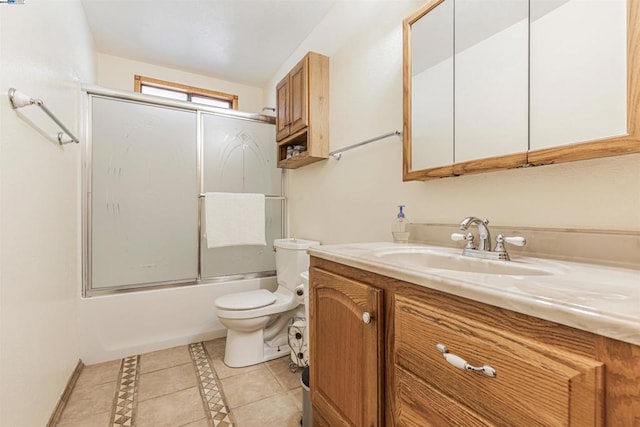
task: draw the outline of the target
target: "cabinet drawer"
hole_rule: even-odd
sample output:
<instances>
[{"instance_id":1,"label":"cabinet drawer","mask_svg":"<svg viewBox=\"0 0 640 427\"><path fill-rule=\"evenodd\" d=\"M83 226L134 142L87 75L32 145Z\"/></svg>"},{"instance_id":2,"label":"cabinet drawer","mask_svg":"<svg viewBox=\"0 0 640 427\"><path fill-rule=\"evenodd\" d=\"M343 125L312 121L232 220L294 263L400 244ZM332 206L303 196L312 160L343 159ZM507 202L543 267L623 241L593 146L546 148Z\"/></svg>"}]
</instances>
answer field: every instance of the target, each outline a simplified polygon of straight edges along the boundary
<instances>
[{"instance_id":1,"label":"cabinet drawer","mask_svg":"<svg viewBox=\"0 0 640 427\"><path fill-rule=\"evenodd\" d=\"M468 427L482 427L493 425L469 409L435 389L411 373L396 365L394 374L396 379L398 400L396 426L401 427L416 427L449 426L454 425Z\"/></svg>"},{"instance_id":2,"label":"cabinet drawer","mask_svg":"<svg viewBox=\"0 0 640 427\"><path fill-rule=\"evenodd\" d=\"M603 426L603 401L604 367L600 362L528 339L504 329L497 330L485 324L479 316L467 317L462 309L451 311L451 307L440 308L423 301L396 296L394 303L396 366L395 371L401 373L396 380L396 390L400 393L410 377L397 370L401 368L426 383L421 389L438 398L423 400L423 404L434 406L448 398L461 407L459 414L471 414L474 422L466 421L458 425L557 426ZM459 369L448 363L436 347L439 343L445 345L449 351L475 366L489 365L496 370L497 376L493 379L481 373ZM434 409L424 410L426 415Z\"/></svg>"}]
</instances>

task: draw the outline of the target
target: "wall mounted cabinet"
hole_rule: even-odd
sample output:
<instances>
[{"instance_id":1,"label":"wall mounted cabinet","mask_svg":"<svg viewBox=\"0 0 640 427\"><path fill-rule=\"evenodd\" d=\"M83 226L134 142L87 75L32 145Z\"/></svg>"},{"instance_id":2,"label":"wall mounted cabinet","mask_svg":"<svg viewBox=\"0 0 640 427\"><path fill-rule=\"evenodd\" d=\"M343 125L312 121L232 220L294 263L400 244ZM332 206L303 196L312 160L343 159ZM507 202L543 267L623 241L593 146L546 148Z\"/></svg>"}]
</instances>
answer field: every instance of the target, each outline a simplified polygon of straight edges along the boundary
<instances>
[{"instance_id":1,"label":"wall mounted cabinet","mask_svg":"<svg viewBox=\"0 0 640 427\"><path fill-rule=\"evenodd\" d=\"M309 52L276 86L277 107L276 120L276 132L278 167L292 169L328 158L329 148L329 58L314 52ZM297 154L292 156L288 155L293 149ZM301 148L294 150L295 146Z\"/></svg>"},{"instance_id":2,"label":"wall mounted cabinet","mask_svg":"<svg viewBox=\"0 0 640 427\"><path fill-rule=\"evenodd\" d=\"M541 0L454 0L437 0L430 0L426 5L404 21L403 75L404 79L403 180L422 180L495 170L582 160L640 152L640 104L637 100L640 88L640 3L636 1L580 0L546 1Z\"/></svg>"}]
</instances>

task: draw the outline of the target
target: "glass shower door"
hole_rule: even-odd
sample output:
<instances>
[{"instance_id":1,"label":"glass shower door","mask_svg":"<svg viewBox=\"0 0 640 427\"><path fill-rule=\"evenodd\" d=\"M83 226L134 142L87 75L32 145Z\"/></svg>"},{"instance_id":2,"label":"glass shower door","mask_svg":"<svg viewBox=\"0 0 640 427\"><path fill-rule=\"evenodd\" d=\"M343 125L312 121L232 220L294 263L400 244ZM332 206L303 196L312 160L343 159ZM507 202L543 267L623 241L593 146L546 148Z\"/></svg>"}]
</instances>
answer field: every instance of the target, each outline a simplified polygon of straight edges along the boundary
<instances>
[{"instance_id":1,"label":"glass shower door","mask_svg":"<svg viewBox=\"0 0 640 427\"><path fill-rule=\"evenodd\" d=\"M197 139L197 117L195 112L98 97L91 97L92 139L91 143L90 244L91 288L95 290L120 288L152 283L168 283L196 281L198 268Z\"/></svg>"},{"instance_id":2,"label":"glass shower door","mask_svg":"<svg viewBox=\"0 0 640 427\"><path fill-rule=\"evenodd\" d=\"M203 192L260 193L273 196L282 196L281 170L276 167L275 129L272 124L230 118L203 113ZM204 237L204 220L201 238L201 275L203 279L254 273L273 273L275 269L275 255L272 248L273 240L283 236L283 200L266 198L265 203L266 246L238 246L208 249ZM206 217L202 203L202 218Z\"/></svg>"}]
</instances>

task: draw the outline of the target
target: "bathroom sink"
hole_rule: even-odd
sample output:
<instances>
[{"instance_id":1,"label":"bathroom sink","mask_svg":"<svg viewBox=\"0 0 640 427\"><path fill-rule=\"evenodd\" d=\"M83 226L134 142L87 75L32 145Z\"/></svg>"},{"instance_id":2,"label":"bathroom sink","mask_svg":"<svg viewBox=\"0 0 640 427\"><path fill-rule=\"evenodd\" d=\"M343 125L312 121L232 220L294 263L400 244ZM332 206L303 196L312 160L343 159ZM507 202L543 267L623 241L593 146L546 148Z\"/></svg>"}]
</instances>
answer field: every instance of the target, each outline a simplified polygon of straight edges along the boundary
<instances>
[{"instance_id":1,"label":"bathroom sink","mask_svg":"<svg viewBox=\"0 0 640 427\"><path fill-rule=\"evenodd\" d=\"M412 267L418 267L484 274L530 276L553 274L552 270L518 261L498 261L475 258L461 255L457 249L445 248L405 247L407 248L392 248L377 250L373 255L382 261Z\"/></svg>"}]
</instances>

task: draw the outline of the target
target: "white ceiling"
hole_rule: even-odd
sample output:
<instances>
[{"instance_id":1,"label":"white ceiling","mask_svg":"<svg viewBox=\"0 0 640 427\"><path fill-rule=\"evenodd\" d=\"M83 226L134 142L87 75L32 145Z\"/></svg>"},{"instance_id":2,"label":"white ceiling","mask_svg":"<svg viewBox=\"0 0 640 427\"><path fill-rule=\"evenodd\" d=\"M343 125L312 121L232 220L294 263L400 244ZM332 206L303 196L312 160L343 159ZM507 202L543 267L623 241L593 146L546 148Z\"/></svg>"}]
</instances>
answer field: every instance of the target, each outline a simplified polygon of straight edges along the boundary
<instances>
[{"instance_id":1,"label":"white ceiling","mask_svg":"<svg viewBox=\"0 0 640 427\"><path fill-rule=\"evenodd\" d=\"M81 0L98 52L155 64L258 87L263 87L283 63L321 20L335 0Z\"/></svg>"}]
</instances>

